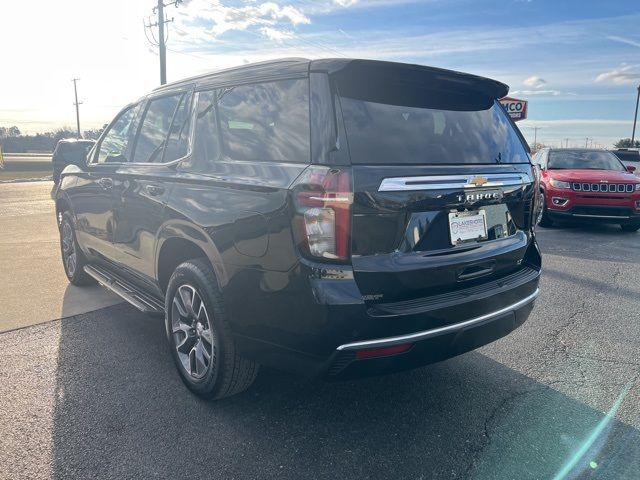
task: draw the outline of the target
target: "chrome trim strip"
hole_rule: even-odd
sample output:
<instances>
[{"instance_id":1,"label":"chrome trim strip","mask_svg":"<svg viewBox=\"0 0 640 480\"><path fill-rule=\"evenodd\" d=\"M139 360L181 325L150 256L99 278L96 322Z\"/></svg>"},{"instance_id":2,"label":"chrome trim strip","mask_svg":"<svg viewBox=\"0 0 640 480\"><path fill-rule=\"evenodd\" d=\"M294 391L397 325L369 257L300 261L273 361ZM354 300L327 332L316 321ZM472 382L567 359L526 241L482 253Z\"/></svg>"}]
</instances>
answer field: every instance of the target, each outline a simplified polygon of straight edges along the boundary
<instances>
[{"instance_id":1,"label":"chrome trim strip","mask_svg":"<svg viewBox=\"0 0 640 480\"><path fill-rule=\"evenodd\" d=\"M631 217L627 216L614 216L600 215L580 214L572 214L573 217L595 218L610 219L628 219Z\"/></svg>"},{"instance_id":2,"label":"chrome trim strip","mask_svg":"<svg viewBox=\"0 0 640 480\"><path fill-rule=\"evenodd\" d=\"M101 285L108 289L141 311L149 313L164 313L164 306L157 302L151 302L137 295L136 292L129 291L128 287L124 286L117 280L108 277L91 265L86 265L83 270L92 277Z\"/></svg>"},{"instance_id":3,"label":"chrome trim strip","mask_svg":"<svg viewBox=\"0 0 640 480\"><path fill-rule=\"evenodd\" d=\"M507 174L469 175L450 175L428 176L400 177L386 178L382 180L378 190L380 192L407 191L426 190L461 189L492 187L520 186L532 183L532 179L529 175L522 173L511 173ZM483 185L478 185L472 181L479 176L487 180Z\"/></svg>"},{"instance_id":4,"label":"chrome trim strip","mask_svg":"<svg viewBox=\"0 0 640 480\"><path fill-rule=\"evenodd\" d=\"M527 297L511 305L490 313L458 323L441 327L434 329L398 336L365 341L355 342L342 345L337 348L338 351L358 350L368 348L375 348L391 346L404 343L420 341L440 334L461 329L477 323L479 323L515 310L535 300L540 291L537 287L535 292Z\"/></svg>"}]
</instances>

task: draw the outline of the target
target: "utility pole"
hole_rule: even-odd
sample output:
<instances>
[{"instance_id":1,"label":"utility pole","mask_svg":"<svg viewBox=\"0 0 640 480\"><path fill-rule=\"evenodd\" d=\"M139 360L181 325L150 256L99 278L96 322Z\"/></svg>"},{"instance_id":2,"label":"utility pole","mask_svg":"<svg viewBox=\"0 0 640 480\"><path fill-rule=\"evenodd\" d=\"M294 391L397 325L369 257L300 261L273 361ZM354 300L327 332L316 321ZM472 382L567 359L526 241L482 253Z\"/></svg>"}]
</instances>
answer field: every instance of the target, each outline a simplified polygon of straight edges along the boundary
<instances>
[{"instance_id":1,"label":"utility pole","mask_svg":"<svg viewBox=\"0 0 640 480\"><path fill-rule=\"evenodd\" d=\"M160 79L161 85L166 84L166 46L164 30L165 19L164 16L164 5L163 0L158 0L157 8L158 16L158 32L159 46L160 68Z\"/></svg>"},{"instance_id":2,"label":"utility pole","mask_svg":"<svg viewBox=\"0 0 640 480\"><path fill-rule=\"evenodd\" d=\"M543 127L535 126L537 127L531 127L534 131L534 145L538 144L537 143L537 131Z\"/></svg>"},{"instance_id":3,"label":"utility pole","mask_svg":"<svg viewBox=\"0 0 640 480\"><path fill-rule=\"evenodd\" d=\"M564 139L566 143L565 148L568 148L569 142L569 138L566 138ZM562 148L562 143L561 146Z\"/></svg>"},{"instance_id":4,"label":"utility pole","mask_svg":"<svg viewBox=\"0 0 640 480\"><path fill-rule=\"evenodd\" d=\"M640 85L639 83L637 90L638 91L635 110L633 128L631 143L631 147L633 148L634 146L635 136L636 126L638 111L638 105L640 101Z\"/></svg>"},{"instance_id":5,"label":"utility pole","mask_svg":"<svg viewBox=\"0 0 640 480\"><path fill-rule=\"evenodd\" d=\"M75 103L74 104L76 108L77 131L77 138L80 139L81 137L80 125L79 110L79 105L83 103L82 102L78 102L77 87L77 81L81 79L78 78L73 78L72 80L74 84Z\"/></svg>"},{"instance_id":6,"label":"utility pole","mask_svg":"<svg viewBox=\"0 0 640 480\"><path fill-rule=\"evenodd\" d=\"M156 5L153 9L153 13L157 15L157 21L151 24L151 20L149 17L149 23L144 23L145 33L147 28L151 31L151 38L147 37L148 41L159 48L160 70L160 81L161 85L166 84L166 43L167 39L165 33L166 24L171 22L175 19L166 19L164 12L164 8L171 5L177 7L184 0L176 0L166 3L162 0L158 0ZM156 38L153 32L153 27L158 27L158 36Z\"/></svg>"}]
</instances>

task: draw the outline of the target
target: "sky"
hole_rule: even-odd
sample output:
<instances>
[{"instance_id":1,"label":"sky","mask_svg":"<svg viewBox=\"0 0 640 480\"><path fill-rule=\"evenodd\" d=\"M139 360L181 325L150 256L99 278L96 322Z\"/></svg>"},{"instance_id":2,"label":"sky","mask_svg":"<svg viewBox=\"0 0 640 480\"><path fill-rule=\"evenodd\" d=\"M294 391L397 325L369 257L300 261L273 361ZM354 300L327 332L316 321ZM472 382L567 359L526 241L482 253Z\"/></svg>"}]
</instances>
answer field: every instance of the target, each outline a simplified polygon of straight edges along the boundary
<instances>
[{"instance_id":1,"label":"sky","mask_svg":"<svg viewBox=\"0 0 640 480\"><path fill-rule=\"evenodd\" d=\"M529 119L517 123L531 144L537 126L537 140L550 145L586 145L610 146L621 137L630 137L640 72L640 1L510 0L186 0L177 7L170 6L165 9L168 18L167 75L169 81L245 63L283 57L349 57L381 59L435 66L491 77L510 85L510 96L529 100ZM110 121L121 108L159 85L159 52L144 24L154 22L152 9L156 0L1 0L0 5L0 126L16 125L25 133L49 130L62 126L76 126L72 78L77 78L82 129L94 128Z\"/></svg>"}]
</instances>

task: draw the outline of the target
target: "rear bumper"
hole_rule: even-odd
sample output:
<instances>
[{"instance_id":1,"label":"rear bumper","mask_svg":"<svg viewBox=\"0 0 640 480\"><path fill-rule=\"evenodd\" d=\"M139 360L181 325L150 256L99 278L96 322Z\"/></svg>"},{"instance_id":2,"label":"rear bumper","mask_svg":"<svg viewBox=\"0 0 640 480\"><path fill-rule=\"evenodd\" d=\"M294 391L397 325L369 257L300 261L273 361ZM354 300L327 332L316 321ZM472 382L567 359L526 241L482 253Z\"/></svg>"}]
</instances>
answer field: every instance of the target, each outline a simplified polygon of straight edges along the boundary
<instances>
[{"instance_id":1,"label":"rear bumper","mask_svg":"<svg viewBox=\"0 0 640 480\"><path fill-rule=\"evenodd\" d=\"M435 296L388 304L377 304L363 301L354 280L348 277L342 280L315 278L311 286L313 301L298 299L297 312L286 312L291 318L289 323L297 326L296 333L279 328L271 338L237 335L236 340L240 353L268 366L329 380L341 380L394 372L418 367L443 360L480 347L501 338L517 328L528 318L539 292L538 287L540 272L538 265L524 266L519 271L505 277L464 289ZM367 350L399 346L404 350L385 356L364 356Z\"/></svg>"},{"instance_id":2,"label":"rear bumper","mask_svg":"<svg viewBox=\"0 0 640 480\"><path fill-rule=\"evenodd\" d=\"M444 360L475 349L492 342L507 335L525 322L534 306L534 302L540 292L537 287L534 292L521 300L498 310L463 321L441 327L399 336L380 338L346 344L339 346L325 377L331 380L342 380L395 372L413 368ZM408 345L409 349L402 353L374 358L358 359L358 352L404 345Z\"/></svg>"},{"instance_id":3,"label":"rear bumper","mask_svg":"<svg viewBox=\"0 0 640 480\"><path fill-rule=\"evenodd\" d=\"M450 334L472 329L483 324L491 322L500 317L516 312L527 305L532 304L539 294L538 287L532 294L521 300L513 304L496 311L492 312L460 322L440 327L419 332L391 337L349 343L338 347L337 351L356 351L366 349L380 348L394 346L402 344L414 343L444 335Z\"/></svg>"}]
</instances>

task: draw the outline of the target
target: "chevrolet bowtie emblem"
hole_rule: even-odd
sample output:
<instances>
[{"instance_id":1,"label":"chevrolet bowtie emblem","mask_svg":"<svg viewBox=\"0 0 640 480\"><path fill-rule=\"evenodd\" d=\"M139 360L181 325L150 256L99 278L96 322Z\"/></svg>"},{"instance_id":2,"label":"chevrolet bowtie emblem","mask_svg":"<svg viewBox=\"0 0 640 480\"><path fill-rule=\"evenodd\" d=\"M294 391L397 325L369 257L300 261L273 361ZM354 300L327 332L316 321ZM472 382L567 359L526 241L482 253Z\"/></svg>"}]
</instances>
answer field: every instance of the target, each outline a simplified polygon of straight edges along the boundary
<instances>
[{"instance_id":1,"label":"chevrolet bowtie emblem","mask_svg":"<svg viewBox=\"0 0 640 480\"><path fill-rule=\"evenodd\" d=\"M487 183L488 183L488 179L484 177L480 176L475 176L477 177L472 178L469 183L472 184L473 184L478 187L480 187Z\"/></svg>"}]
</instances>

